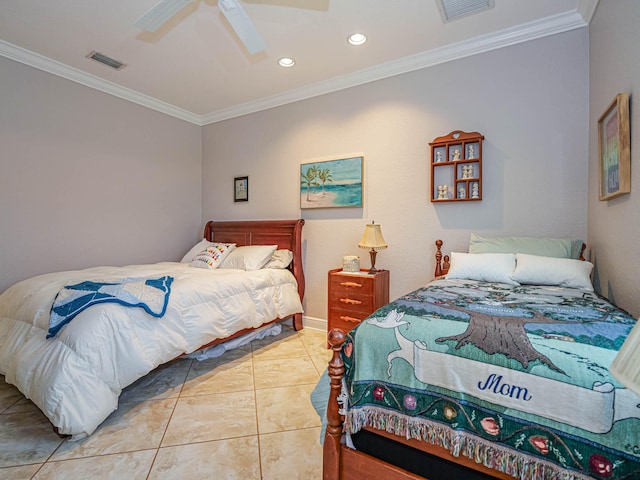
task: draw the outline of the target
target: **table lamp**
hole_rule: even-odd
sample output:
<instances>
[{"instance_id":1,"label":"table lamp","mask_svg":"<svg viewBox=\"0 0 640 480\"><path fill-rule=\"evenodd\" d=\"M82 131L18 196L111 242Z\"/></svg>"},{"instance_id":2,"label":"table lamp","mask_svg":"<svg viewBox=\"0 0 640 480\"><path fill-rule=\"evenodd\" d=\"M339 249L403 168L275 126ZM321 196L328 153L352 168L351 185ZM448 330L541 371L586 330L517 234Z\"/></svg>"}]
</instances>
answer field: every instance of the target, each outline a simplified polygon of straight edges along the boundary
<instances>
[{"instance_id":1,"label":"table lamp","mask_svg":"<svg viewBox=\"0 0 640 480\"><path fill-rule=\"evenodd\" d=\"M362 238L358 245L361 248L366 249L370 249L371 267L368 273L371 274L375 274L377 270L375 268L375 262L378 249L379 250L387 248L387 245L382 234L380 225L372 221L372 224L367 224Z\"/></svg>"}]
</instances>

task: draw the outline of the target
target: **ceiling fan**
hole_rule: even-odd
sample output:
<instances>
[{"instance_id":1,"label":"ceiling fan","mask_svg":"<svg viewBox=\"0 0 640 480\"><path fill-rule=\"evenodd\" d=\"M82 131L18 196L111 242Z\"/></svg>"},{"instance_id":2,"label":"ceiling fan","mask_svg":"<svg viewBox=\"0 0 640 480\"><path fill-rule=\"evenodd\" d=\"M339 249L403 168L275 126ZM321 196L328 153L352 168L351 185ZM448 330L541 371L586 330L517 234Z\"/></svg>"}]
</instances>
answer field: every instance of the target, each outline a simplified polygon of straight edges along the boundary
<instances>
[{"instance_id":1,"label":"ceiling fan","mask_svg":"<svg viewBox=\"0 0 640 480\"><path fill-rule=\"evenodd\" d=\"M225 17L250 54L256 54L267 49L266 43L241 5L238 0L218 0L218 6ZM161 0L159 3L137 20L134 24L138 27L150 32L154 32L159 28L182 8L195 0Z\"/></svg>"}]
</instances>

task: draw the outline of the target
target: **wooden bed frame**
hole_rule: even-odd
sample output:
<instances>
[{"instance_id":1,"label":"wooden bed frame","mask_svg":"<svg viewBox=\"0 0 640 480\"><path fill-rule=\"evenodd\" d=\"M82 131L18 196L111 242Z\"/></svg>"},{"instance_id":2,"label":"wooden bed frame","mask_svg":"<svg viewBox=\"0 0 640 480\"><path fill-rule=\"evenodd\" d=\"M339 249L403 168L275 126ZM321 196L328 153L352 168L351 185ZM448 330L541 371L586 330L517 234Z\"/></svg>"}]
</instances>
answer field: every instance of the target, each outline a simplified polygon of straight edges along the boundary
<instances>
[{"instance_id":1,"label":"wooden bed frame","mask_svg":"<svg viewBox=\"0 0 640 480\"><path fill-rule=\"evenodd\" d=\"M305 289L305 280L302 261L302 228L306 222L302 219L290 220L240 221L210 221L205 225L204 236L207 240L224 243L234 243L238 246L261 245L277 245L279 249L289 249L293 254L293 259L289 267L297 281L300 300L303 300ZM255 329L244 329L228 337L218 339L202 347L206 348L245 334ZM302 313L293 315L293 325L295 330L303 330ZM271 323L280 321L284 319L274 319L273 321L265 323L260 328Z\"/></svg>"},{"instance_id":2,"label":"wooden bed frame","mask_svg":"<svg viewBox=\"0 0 640 480\"><path fill-rule=\"evenodd\" d=\"M425 478L361 451L352 449L341 443L342 439L344 417L339 414L338 400L345 371L340 352L346 337L345 333L338 329L332 329L328 335L328 342L334 353L328 365L328 372L330 379L330 394L326 413L327 425L323 447L323 480L369 480L373 479L388 480L421 480ZM463 456L455 457L446 449L438 446L412 439L407 439L370 427L363 428L377 435L408 446L435 457L496 479L513 480L514 477L483 465ZM436 240L436 265L434 273L435 278L441 277L449 271L449 255L442 255L441 248L443 244L442 240ZM583 244L580 259L584 260L583 253L587 245ZM467 479L467 476L456 476L456 479Z\"/></svg>"},{"instance_id":3,"label":"wooden bed frame","mask_svg":"<svg viewBox=\"0 0 640 480\"><path fill-rule=\"evenodd\" d=\"M254 245L276 245L281 249L287 249L293 252L293 259L289 267L297 281L300 300L303 300L305 288L305 280L302 263L302 228L305 222L302 218L294 220L239 221L208 221L204 229L204 238L210 241L225 243L235 243L239 246ZM255 330L253 327L239 331L228 337L217 339L200 347L202 349L217 345ZM302 313L293 315L293 325L296 331L303 329ZM277 318L256 328L261 328L267 325L285 320ZM52 426L54 432L61 438L66 438L69 436L60 434L57 427Z\"/></svg>"}]
</instances>

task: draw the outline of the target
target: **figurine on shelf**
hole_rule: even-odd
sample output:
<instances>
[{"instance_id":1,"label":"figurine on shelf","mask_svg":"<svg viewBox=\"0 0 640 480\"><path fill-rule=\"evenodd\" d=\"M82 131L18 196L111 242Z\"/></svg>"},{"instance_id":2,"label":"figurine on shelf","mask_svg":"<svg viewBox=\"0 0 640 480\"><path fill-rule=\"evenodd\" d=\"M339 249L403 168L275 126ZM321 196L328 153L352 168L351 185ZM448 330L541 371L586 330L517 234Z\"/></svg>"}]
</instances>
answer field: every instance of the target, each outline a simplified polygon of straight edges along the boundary
<instances>
[{"instance_id":1,"label":"figurine on shelf","mask_svg":"<svg viewBox=\"0 0 640 480\"><path fill-rule=\"evenodd\" d=\"M468 150L468 159L473 159L475 158L474 145L472 144L473 145L469 145Z\"/></svg>"},{"instance_id":2,"label":"figurine on shelf","mask_svg":"<svg viewBox=\"0 0 640 480\"><path fill-rule=\"evenodd\" d=\"M465 198L466 194L465 189L464 187L460 187L458 190L458 198L463 199Z\"/></svg>"},{"instance_id":3,"label":"figurine on shelf","mask_svg":"<svg viewBox=\"0 0 640 480\"><path fill-rule=\"evenodd\" d=\"M441 151L437 151L436 154L436 163L441 163L443 161L442 158L442 153Z\"/></svg>"},{"instance_id":4,"label":"figurine on shelf","mask_svg":"<svg viewBox=\"0 0 640 480\"><path fill-rule=\"evenodd\" d=\"M472 178L473 176L473 165L464 165L460 168L462 168L462 178L465 179Z\"/></svg>"},{"instance_id":5,"label":"figurine on shelf","mask_svg":"<svg viewBox=\"0 0 640 480\"><path fill-rule=\"evenodd\" d=\"M459 149L454 149L453 154L453 161L457 161L461 159L461 153Z\"/></svg>"},{"instance_id":6,"label":"figurine on shelf","mask_svg":"<svg viewBox=\"0 0 640 480\"><path fill-rule=\"evenodd\" d=\"M438 193L437 199L439 200L448 199L448 186L446 185L440 185L437 187Z\"/></svg>"},{"instance_id":7,"label":"figurine on shelf","mask_svg":"<svg viewBox=\"0 0 640 480\"><path fill-rule=\"evenodd\" d=\"M472 193L471 198L479 198L479 184L476 182L475 181L472 185Z\"/></svg>"}]
</instances>

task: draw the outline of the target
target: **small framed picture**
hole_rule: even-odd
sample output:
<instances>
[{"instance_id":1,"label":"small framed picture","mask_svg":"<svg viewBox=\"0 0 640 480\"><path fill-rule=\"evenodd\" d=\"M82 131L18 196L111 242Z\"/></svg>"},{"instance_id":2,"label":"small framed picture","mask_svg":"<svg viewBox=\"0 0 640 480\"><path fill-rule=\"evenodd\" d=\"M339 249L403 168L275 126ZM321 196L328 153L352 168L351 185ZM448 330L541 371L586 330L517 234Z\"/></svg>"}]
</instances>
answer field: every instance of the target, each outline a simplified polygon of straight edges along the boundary
<instances>
[{"instance_id":1,"label":"small framed picture","mask_svg":"<svg viewBox=\"0 0 640 480\"><path fill-rule=\"evenodd\" d=\"M234 182L234 202L248 201L248 176L241 177L235 177Z\"/></svg>"},{"instance_id":2,"label":"small framed picture","mask_svg":"<svg viewBox=\"0 0 640 480\"><path fill-rule=\"evenodd\" d=\"M631 188L630 173L630 141L629 118L629 96L625 93L619 93L598 120L599 160L599 197L601 201L610 199L629 192Z\"/></svg>"}]
</instances>

